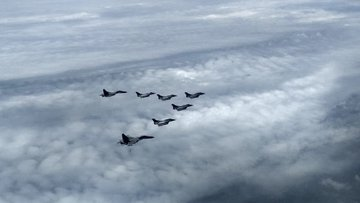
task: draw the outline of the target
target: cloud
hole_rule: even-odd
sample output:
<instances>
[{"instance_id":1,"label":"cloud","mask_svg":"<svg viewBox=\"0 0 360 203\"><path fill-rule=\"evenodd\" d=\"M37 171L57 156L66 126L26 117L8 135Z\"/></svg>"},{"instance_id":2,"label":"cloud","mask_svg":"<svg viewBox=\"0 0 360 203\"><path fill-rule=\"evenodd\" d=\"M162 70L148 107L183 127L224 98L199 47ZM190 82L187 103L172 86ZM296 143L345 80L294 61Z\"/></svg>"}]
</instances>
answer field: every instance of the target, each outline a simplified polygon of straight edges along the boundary
<instances>
[{"instance_id":1,"label":"cloud","mask_svg":"<svg viewBox=\"0 0 360 203\"><path fill-rule=\"evenodd\" d=\"M358 87L358 28L352 25L343 30L343 25L359 17L357 12L338 11L325 1L318 5L297 2L283 3L275 1L264 5L254 16L241 22L236 21L240 3L231 1L223 2L211 1L205 7L202 1L164 3L160 1L143 5L137 3L106 1L103 6L91 1L83 8L81 2L73 5L70 14L64 11L68 6L60 4L59 13L51 17L80 15L81 21L53 20L48 24L29 25L12 23L1 33L7 39L15 39L4 46L2 69L7 75L0 79L0 169L0 202L226 202L299 202L305 199L309 202L355 201L356 180L359 167L356 162L359 152L358 104L360 91ZM278 10L297 12L309 11L331 13L343 16L335 21L331 20L322 21L323 25L307 23L285 17L267 18L267 13L275 15ZM145 134L154 135L155 139L143 141L130 148L116 144L122 132L135 136ZM152 91L162 94L178 94L172 101L160 101L154 96L142 99L136 97L135 91L145 92ZM103 88L111 90L121 89L130 92L108 98L98 96ZM151 117L160 118L174 117L176 121L162 127L154 126ZM171 109L171 103L181 104L190 103L195 104L188 111L176 112ZM211 21L199 20L198 16L207 16L222 12L226 17ZM196 100L184 98L184 91L207 93ZM32 6L30 18L45 16ZM25 37L17 35L16 31L24 29L33 34ZM259 7L246 1L243 6L249 9ZM327 188L345 192L335 193L329 197ZM8 13L6 19L18 18ZM82 16L82 12L96 17ZM41 8L53 8L43 4Z\"/></svg>"},{"instance_id":2,"label":"cloud","mask_svg":"<svg viewBox=\"0 0 360 203\"><path fill-rule=\"evenodd\" d=\"M356 174L355 177L354 177L357 182L360 182L360 176Z\"/></svg>"},{"instance_id":3,"label":"cloud","mask_svg":"<svg viewBox=\"0 0 360 203\"><path fill-rule=\"evenodd\" d=\"M322 180L321 183L323 186L331 188L338 191L340 190L344 190L349 189L349 185L348 187L346 184L339 182L336 181L331 179L332 178L329 178Z\"/></svg>"},{"instance_id":4,"label":"cloud","mask_svg":"<svg viewBox=\"0 0 360 203\"><path fill-rule=\"evenodd\" d=\"M81 13L76 13L68 15L58 16L54 15L52 16L32 16L28 17L12 18L2 19L0 20L0 24L14 24L21 23L19 24L31 23L35 23L54 22L62 22L78 20L85 20L99 17L97 15L93 15L86 12L79 12Z\"/></svg>"},{"instance_id":5,"label":"cloud","mask_svg":"<svg viewBox=\"0 0 360 203\"><path fill-rule=\"evenodd\" d=\"M256 14L256 12L252 11L243 11L241 12L237 12L222 14L211 14L203 17L200 19L215 19L238 18L243 18L250 17Z\"/></svg>"}]
</instances>

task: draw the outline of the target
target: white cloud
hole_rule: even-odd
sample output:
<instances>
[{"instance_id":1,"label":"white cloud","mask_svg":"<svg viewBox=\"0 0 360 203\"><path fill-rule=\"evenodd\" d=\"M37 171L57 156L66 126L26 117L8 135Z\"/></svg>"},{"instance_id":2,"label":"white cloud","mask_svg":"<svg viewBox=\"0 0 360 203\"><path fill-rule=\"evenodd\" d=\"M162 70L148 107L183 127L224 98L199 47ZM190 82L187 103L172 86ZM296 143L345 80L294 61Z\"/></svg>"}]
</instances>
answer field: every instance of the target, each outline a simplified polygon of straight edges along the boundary
<instances>
[{"instance_id":1,"label":"white cloud","mask_svg":"<svg viewBox=\"0 0 360 203\"><path fill-rule=\"evenodd\" d=\"M349 186L344 183L339 182L334 180L330 178L326 178L321 181L321 184L324 186L329 187L333 189L338 191L343 190L349 189Z\"/></svg>"},{"instance_id":2,"label":"white cloud","mask_svg":"<svg viewBox=\"0 0 360 203\"><path fill-rule=\"evenodd\" d=\"M357 182L360 182L360 176L356 174L355 177L354 177Z\"/></svg>"},{"instance_id":3,"label":"white cloud","mask_svg":"<svg viewBox=\"0 0 360 203\"><path fill-rule=\"evenodd\" d=\"M19 16L8 14L4 19L37 19L45 15L48 23L29 25L23 22L7 22L8 27L0 32L4 42L1 65L0 96L0 184L1 202L189 202L212 195L232 185L252 185L257 189L247 196L254 198L261 192L265 199L273 194L285 199L293 187L307 185L310 181L321 182L320 186L341 190L349 188L346 184L330 179L319 179L316 175L342 174L353 167L357 147L348 147L358 136L359 129L356 124L357 98L360 89L356 87L359 50L356 46L358 28L349 26L346 30L335 32L346 22L358 17L357 13L329 9L329 3L309 5L307 1L285 3L273 1L260 7L251 2L210 2L205 6L201 1L164 3L119 2L110 0L103 3L74 4L69 12L66 5L59 6L59 14L43 14L32 6L31 15ZM344 16L335 20L322 21L324 26L314 25L285 17L270 18L281 10L287 14L310 11ZM155 139L142 141L130 148L115 144L123 132L130 135L153 134ZM154 96L144 99L135 97L135 91L154 91L161 94L178 94L172 101L160 101ZM128 94L117 95L111 98L99 97L102 88L128 90ZM153 126L151 117L162 118L175 117L176 121L162 127ZM181 104L190 103L195 104L188 111L178 112L171 110L171 103ZM196 100L186 99L183 91L203 91L207 93ZM218 19L213 21L199 21L198 16L212 16ZM15 33L20 30L26 31L26 37ZM345 119L338 120L335 115L344 115ZM246 16L245 20L238 23L237 18ZM246 200L236 196L235 202ZM48 4L41 8L52 8ZM82 19L75 22L69 19Z\"/></svg>"},{"instance_id":4,"label":"white cloud","mask_svg":"<svg viewBox=\"0 0 360 203\"><path fill-rule=\"evenodd\" d=\"M0 19L0 24L15 24L34 23L55 22L63 22L75 20L86 20L96 18L98 17L98 15L92 14L85 12L79 12L81 13L77 13L66 15L59 15L39 16L19 17Z\"/></svg>"},{"instance_id":5,"label":"white cloud","mask_svg":"<svg viewBox=\"0 0 360 203\"><path fill-rule=\"evenodd\" d=\"M250 17L257 14L257 12L253 11L238 11L240 12L235 12L223 14L213 14L207 15L203 17L200 18L205 20L210 19L218 19L235 18L245 18Z\"/></svg>"}]
</instances>

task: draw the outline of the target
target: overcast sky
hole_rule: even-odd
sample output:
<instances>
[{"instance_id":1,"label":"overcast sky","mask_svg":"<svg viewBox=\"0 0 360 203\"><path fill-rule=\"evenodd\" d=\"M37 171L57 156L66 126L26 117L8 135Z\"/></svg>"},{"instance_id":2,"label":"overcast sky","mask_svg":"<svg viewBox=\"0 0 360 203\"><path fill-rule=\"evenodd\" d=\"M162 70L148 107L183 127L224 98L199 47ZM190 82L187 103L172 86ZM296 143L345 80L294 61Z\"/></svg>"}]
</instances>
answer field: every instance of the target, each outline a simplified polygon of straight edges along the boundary
<instances>
[{"instance_id":1,"label":"overcast sky","mask_svg":"<svg viewBox=\"0 0 360 203\"><path fill-rule=\"evenodd\" d=\"M282 202L360 202L360 10L360 2L355 0L290 0L286 1L268 0L194 0L190 1L90 0L2 0L0 10L0 203L34 202L85 203L93 202L106 203L130 202L143 203ZM131 147L116 144L122 133L133 136L150 135L156 139L142 141ZM136 98L135 91L179 95L170 101L159 101L154 95L144 99ZM129 92L106 99L99 96L103 88L110 90L125 90ZM175 122L159 127L153 125L151 118L176 118ZM195 100L185 98L184 91L193 92L201 91L207 93ZM172 110L171 104L194 104L188 110L179 112Z\"/></svg>"}]
</instances>

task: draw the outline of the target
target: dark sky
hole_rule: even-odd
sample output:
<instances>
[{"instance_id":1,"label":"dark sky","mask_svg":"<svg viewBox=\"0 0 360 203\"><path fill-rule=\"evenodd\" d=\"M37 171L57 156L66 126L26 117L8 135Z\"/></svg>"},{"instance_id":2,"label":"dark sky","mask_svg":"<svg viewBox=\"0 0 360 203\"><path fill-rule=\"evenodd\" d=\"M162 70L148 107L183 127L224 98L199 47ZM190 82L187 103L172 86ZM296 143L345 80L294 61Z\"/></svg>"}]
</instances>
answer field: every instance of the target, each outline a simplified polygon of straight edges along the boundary
<instances>
[{"instance_id":1,"label":"dark sky","mask_svg":"<svg viewBox=\"0 0 360 203\"><path fill-rule=\"evenodd\" d=\"M85 1L51 1L39 0L17 1L3 0L0 12L0 203L34 202L38 203L55 202L63 203L96 202L106 203L119 202L153 203L272 202L323 202L350 203L360 202L360 81L360 34L360 1L309 1L305 0L271 1L154 1L148 2L123 0ZM131 147L116 145L123 132L132 136L151 135L156 139L142 141ZM144 99L136 98L135 91L179 95L170 101L160 101L154 95ZM110 90L125 90L129 93L103 99L99 96L103 88ZM176 122L160 127L153 125L151 118L175 118ZM207 93L195 100L185 98L184 91L193 92L201 91ZM187 110L178 112L171 109L171 103L179 105L189 103L194 105Z\"/></svg>"}]
</instances>

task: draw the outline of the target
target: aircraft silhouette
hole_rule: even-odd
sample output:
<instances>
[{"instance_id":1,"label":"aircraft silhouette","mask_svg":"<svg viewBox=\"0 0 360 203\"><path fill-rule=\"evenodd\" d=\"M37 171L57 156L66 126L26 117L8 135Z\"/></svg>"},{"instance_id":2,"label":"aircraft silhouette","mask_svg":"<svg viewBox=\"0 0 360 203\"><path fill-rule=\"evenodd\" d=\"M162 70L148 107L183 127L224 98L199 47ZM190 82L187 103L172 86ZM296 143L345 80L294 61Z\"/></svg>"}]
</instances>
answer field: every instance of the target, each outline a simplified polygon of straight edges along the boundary
<instances>
[{"instance_id":1,"label":"aircraft silhouette","mask_svg":"<svg viewBox=\"0 0 360 203\"><path fill-rule=\"evenodd\" d=\"M138 137L134 137L128 136L123 133L122 135L122 139L118 141L117 145L118 144L130 146L140 141L140 140L147 139L151 139L155 137L151 136L143 135Z\"/></svg>"},{"instance_id":2,"label":"aircraft silhouette","mask_svg":"<svg viewBox=\"0 0 360 203\"><path fill-rule=\"evenodd\" d=\"M154 118L152 118L152 119L154 123L154 125L163 126L168 124L173 121L175 121L175 119L170 118L162 120L158 120Z\"/></svg>"},{"instance_id":3,"label":"aircraft silhouette","mask_svg":"<svg viewBox=\"0 0 360 203\"><path fill-rule=\"evenodd\" d=\"M121 91L121 90L113 92L110 92L104 89L103 88L103 93L99 96L106 97L111 97L119 93L128 93L125 91Z\"/></svg>"},{"instance_id":4,"label":"aircraft silhouette","mask_svg":"<svg viewBox=\"0 0 360 203\"><path fill-rule=\"evenodd\" d=\"M170 100L172 98L178 96L173 94L169 95L163 96L159 94L157 94L159 100L165 101L166 100Z\"/></svg>"},{"instance_id":5,"label":"aircraft silhouette","mask_svg":"<svg viewBox=\"0 0 360 203\"><path fill-rule=\"evenodd\" d=\"M148 97L153 94L156 94L154 92L144 93L142 93L136 92L137 97L143 98Z\"/></svg>"},{"instance_id":6,"label":"aircraft silhouette","mask_svg":"<svg viewBox=\"0 0 360 203\"><path fill-rule=\"evenodd\" d=\"M196 92L198 93L191 94L187 92L185 92L185 96L188 98L192 99L197 98L200 96L205 94L206 93L200 92Z\"/></svg>"},{"instance_id":7,"label":"aircraft silhouette","mask_svg":"<svg viewBox=\"0 0 360 203\"><path fill-rule=\"evenodd\" d=\"M188 104L182 105L178 106L180 105L171 104L174 110L181 111L187 109L189 107L194 106L192 104Z\"/></svg>"}]
</instances>

